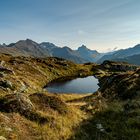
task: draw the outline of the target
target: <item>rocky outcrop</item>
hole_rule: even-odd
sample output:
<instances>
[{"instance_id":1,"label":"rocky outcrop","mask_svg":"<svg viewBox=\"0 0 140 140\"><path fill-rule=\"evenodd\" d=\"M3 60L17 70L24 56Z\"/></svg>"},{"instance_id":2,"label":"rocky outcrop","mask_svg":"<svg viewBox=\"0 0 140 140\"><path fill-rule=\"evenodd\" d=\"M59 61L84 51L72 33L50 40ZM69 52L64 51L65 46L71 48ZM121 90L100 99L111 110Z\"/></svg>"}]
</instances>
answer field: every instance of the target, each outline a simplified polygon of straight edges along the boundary
<instances>
[{"instance_id":1,"label":"rocky outcrop","mask_svg":"<svg viewBox=\"0 0 140 140\"><path fill-rule=\"evenodd\" d=\"M50 82L58 78L71 76L92 75L92 71L90 69L91 65L85 65L85 66L73 63L73 62L65 60L65 59L55 57L43 58L38 58L24 57L18 56L20 57L14 57L10 55L6 55L2 54L1 56L0 54L0 88L1 94L6 94L6 91L10 92L8 93L12 93L15 91L19 91L24 84L26 88L25 92L36 93L34 92L42 91L42 88Z\"/></svg>"},{"instance_id":2,"label":"rocky outcrop","mask_svg":"<svg viewBox=\"0 0 140 140\"><path fill-rule=\"evenodd\" d=\"M51 118L41 114L40 112L36 110L36 109L30 100L28 96L27 96L22 93L15 93L17 94L13 94L7 95L2 98L0 98L0 104L1 106L0 111L2 112L11 113L15 112L18 113L23 116L32 121L33 121L43 124L47 122L49 122L47 121L53 118Z\"/></svg>"},{"instance_id":3,"label":"rocky outcrop","mask_svg":"<svg viewBox=\"0 0 140 140\"><path fill-rule=\"evenodd\" d=\"M19 112L21 113L25 111L34 110L34 106L33 105L28 97L28 96L25 95L21 93L17 93L15 94L11 94L7 95L0 99L1 108L0 110L8 112Z\"/></svg>"},{"instance_id":4,"label":"rocky outcrop","mask_svg":"<svg viewBox=\"0 0 140 140\"><path fill-rule=\"evenodd\" d=\"M0 83L0 87L5 88L13 89L14 88L12 83L9 81L5 80L1 80Z\"/></svg>"},{"instance_id":5,"label":"rocky outcrop","mask_svg":"<svg viewBox=\"0 0 140 140\"><path fill-rule=\"evenodd\" d=\"M134 71L138 69L138 66L134 65L131 65L127 63L121 62L108 61L104 61L101 65L102 67L111 71L125 71L123 72L128 71Z\"/></svg>"},{"instance_id":6,"label":"rocky outcrop","mask_svg":"<svg viewBox=\"0 0 140 140\"><path fill-rule=\"evenodd\" d=\"M107 76L105 76L99 79L100 83L99 82L100 89L99 89L103 96L108 99L117 99L115 98L124 99L122 100L127 99L131 99L139 95L140 95L140 86L139 88L140 82L140 69L139 69L135 72L118 73L117 73Z\"/></svg>"}]
</instances>

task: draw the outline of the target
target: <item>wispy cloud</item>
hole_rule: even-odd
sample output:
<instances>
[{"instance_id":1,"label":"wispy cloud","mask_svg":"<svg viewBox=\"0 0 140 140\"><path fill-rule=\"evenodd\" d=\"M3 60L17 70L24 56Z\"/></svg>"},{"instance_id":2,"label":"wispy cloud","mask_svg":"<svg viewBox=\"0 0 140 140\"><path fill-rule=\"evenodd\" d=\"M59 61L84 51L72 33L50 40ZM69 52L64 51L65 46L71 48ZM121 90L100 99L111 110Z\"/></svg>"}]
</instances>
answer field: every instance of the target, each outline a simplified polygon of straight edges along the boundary
<instances>
[{"instance_id":1,"label":"wispy cloud","mask_svg":"<svg viewBox=\"0 0 140 140\"><path fill-rule=\"evenodd\" d=\"M20 39L30 38L35 40L39 42L44 41L49 41L57 44L60 46L68 45L71 47L76 48L82 44L85 44L92 49L102 50L100 51L106 50L109 48L113 49L116 45L120 48L125 48L140 42L140 20L139 16L140 10L140 0L119 0L115 1L111 0L23 0L16 0L12 1L0 1L0 42L11 42L16 41Z\"/></svg>"}]
</instances>

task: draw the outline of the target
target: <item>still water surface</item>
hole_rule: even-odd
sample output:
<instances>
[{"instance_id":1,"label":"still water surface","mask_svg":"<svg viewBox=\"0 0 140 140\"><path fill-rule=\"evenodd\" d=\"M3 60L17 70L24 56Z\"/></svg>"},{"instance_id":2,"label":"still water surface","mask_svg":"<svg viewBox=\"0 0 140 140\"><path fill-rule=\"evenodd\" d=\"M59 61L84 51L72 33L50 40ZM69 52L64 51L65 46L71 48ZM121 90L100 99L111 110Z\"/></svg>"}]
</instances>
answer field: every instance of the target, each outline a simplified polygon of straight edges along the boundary
<instances>
[{"instance_id":1,"label":"still water surface","mask_svg":"<svg viewBox=\"0 0 140 140\"><path fill-rule=\"evenodd\" d=\"M78 78L70 80L62 81L56 81L49 84L48 85L46 88L49 92L54 93L92 93L98 90L99 86L98 85L98 78L97 80L94 76L91 76L83 78Z\"/></svg>"}]
</instances>

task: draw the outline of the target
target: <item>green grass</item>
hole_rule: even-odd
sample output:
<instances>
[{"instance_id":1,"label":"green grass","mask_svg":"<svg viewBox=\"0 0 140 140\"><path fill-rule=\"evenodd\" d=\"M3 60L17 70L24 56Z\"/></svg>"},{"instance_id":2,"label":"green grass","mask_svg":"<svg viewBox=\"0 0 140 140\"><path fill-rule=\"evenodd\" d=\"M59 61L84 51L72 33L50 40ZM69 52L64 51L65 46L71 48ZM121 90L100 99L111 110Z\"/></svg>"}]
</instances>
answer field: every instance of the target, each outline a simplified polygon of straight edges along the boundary
<instances>
[{"instance_id":1,"label":"green grass","mask_svg":"<svg viewBox=\"0 0 140 140\"><path fill-rule=\"evenodd\" d=\"M131 112L129 112L126 114L124 110L123 105L121 102L115 102L109 104L108 108L103 111L99 112L97 112L88 120L81 123L81 126L75 129L75 135L70 138L70 140L111 140L136 140L140 139L140 123L138 115L139 116L140 114L137 112L140 112L140 110L138 107L135 111L139 114L131 116ZM101 124L103 127L104 131L101 131L101 130L97 128L97 124Z\"/></svg>"}]
</instances>

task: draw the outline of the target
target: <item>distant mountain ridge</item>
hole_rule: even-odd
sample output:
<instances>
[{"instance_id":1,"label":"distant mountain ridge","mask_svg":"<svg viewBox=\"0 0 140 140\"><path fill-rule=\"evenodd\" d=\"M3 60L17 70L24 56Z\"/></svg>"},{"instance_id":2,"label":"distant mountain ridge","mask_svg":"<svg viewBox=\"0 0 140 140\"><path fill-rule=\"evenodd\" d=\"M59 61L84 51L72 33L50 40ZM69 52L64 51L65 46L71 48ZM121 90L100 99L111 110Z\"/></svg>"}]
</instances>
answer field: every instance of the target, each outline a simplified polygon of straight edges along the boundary
<instances>
[{"instance_id":1,"label":"distant mountain ridge","mask_svg":"<svg viewBox=\"0 0 140 140\"><path fill-rule=\"evenodd\" d=\"M101 55L95 50L91 50L87 48L84 45L80 47L76 50L73 50L66 46L61 48L52 43L48 42L36 43L36 42L29 39L25 39L27 40L21 40L15 43L12 43L8 45L0 45L0 51L1 53L10 54L14 56L20 56L43 57L58 57L73 61L73 62L78 63L95 62L97 58L95 57ZM81 50L84 49L85 51L85 53Z\"/></svg>"},{"instance_id":2,"label":"distant mountain ridge","mask_svg":"<svg viewBox=\"0 0 140 140\"><path fill-rule=\"evenodd\" d=\"M126 49L122 49L114 52L114 53L108 55L104 55L101 59L98 60L98 63L101 63L106 60L116 60L117 62L117 60L121 61L119 60L125 61L126 59L129 64L129 59L127 59L131 57L129 56L139 55L140 53L140 44L137 45L131 48ZM134 64L136 64L135 62Z\"/></svg>"},{"instance_id":3,"label":"distant mountain ridge","mask_svg":"<svg viewBox=\"0 0 140 140\"><path fill-rule=\"evenodd\" d=\"M121 61L128 62L128 63L140 65L139 61L140 59L140 44L137 45L131 48L118 50L116 51L105 53L99 53L98 51L89 49L84 45L80 46L77 50L73 50L67 46L63 47L56 46L55 44L48 42L46 42L38 43L29 39L25 39L27 40L21 40L15 43L12 43L8 45L4 44L0 45L0 53L10 54L14 56L18 56L35 57L43 58L48 57L58 57L72 61L76 63L86 63L88 62L101 63L106 60Z\"/></svg>"},{"instance_id":4,"label":"distant mountain ridge","mask_svg":"<svg viewBox=\"0 0 140 140\"><path fill-rule=\"evenodd\" d=\"M51 43L48 42L44 42L39 45L42 47L48 49L48 51L50 55L50 56L63 58L66 59L70 60L77 63L83 63L88 62L83 58L75 51L66 46L61 48L62 47L59 47Z\"/></svg>"},{"instance_id":5,"label":"distant mountain ridge","mask_svg":"<svg viewBox=\"0 0 140 140\"><path fill-rule=\"evenodd\" d=\"M137 55L134 55L123 58L114 59L114 61L125 62L132 64L140 65L140 54L135 54Z\"/></svg>"},{"instance_id":6,"label":"distant mountain ridge","mask_svg":"<svg viewBox=\"0 0 140 140\"><path fill-rule=\"evenodd\" d=\"M29 39L25 39L27 40L21 40L15 43L12 43L8 45L0 47L0 52L3 53L10 54L14 56L25 56L40 57L46 57L50 56L47 50L42 48L41 48L39 44Z\"/></svg>"}]
</instances>

